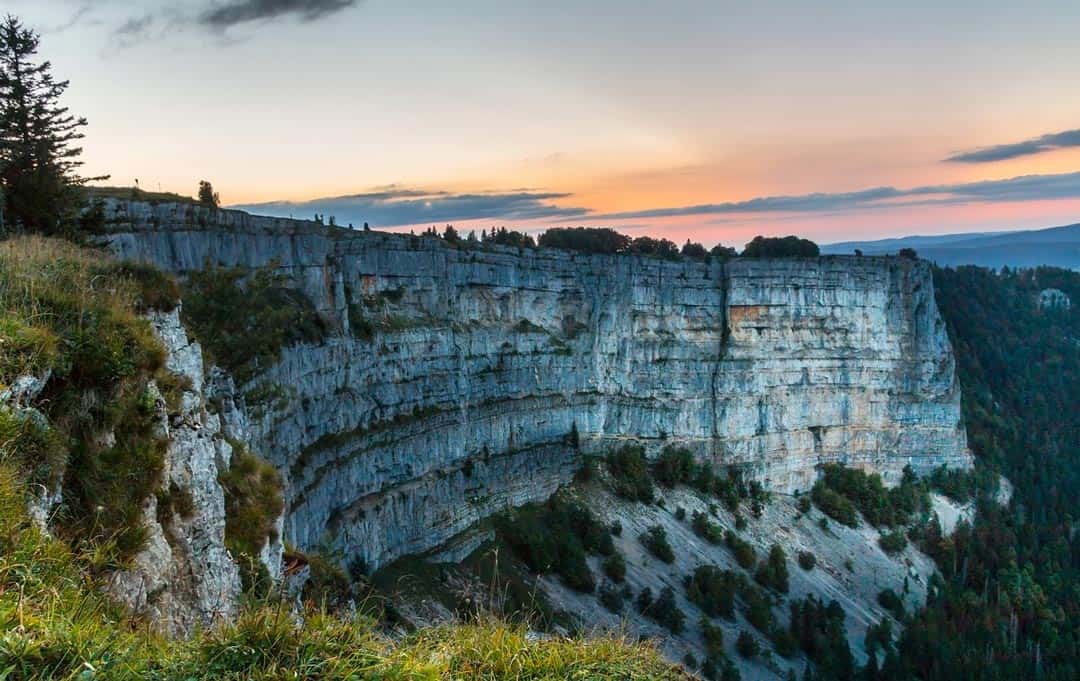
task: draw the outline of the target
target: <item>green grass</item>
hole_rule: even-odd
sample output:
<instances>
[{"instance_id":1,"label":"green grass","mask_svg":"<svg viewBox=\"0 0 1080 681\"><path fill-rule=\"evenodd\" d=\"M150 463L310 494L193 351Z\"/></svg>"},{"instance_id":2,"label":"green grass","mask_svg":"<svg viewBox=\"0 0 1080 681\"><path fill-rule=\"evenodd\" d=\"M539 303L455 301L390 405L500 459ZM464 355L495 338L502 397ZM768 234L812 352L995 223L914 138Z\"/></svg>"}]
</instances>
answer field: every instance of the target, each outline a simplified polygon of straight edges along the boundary
<instances>
[{"instance_id":1,"label":"green grass","mask_svg":"<svg viewBox=\"0 0 1080 681\"><path fill-rule=\"evenodd\" d=\"M163 464L164 443L158 436L156 402L160 393L150 383L160 378L166 403L175 398L175 382L163 368L165 352L147 321L139 315L149 310L175 307L175 284L167 277L141 266L113 261L101 253L60 240L26 237L0 242L0 385L9 385L21 376L49 377L43 391L29 406L35 410L0 415L0 445L4 445L4 457L32 482L52 487L62 482L65 498L57 514L55 531L73 542L101 550L103 566L122 564L140 549L146 536L141 520L144 500L157 488Z\"/></svg>"},{"instance_id":2,"label":"green grass","mask_svg":"<svg viewBox=\"0 0 1080 681\"><path fill-rule=\"evenodd\" d=\"M193 197L181 195L169 192L149 192L132 187L88 186L85 190L90 200L101 199L110 199L144 201L152 204L169 203L198 204L197 200Z\"/></svg>"},{"instance_id":3,"label":"green grass","mask_svg":"<svg viewBox=\"0 0 1080 681\"><path fill-rule=\"evenodd\" d=\"M40 533L26 517L25 481L13 467L0 464L0 630L0 678L26 681L102 679L121 681L148 679L175 681L233 679L372 680L376 679L485 681L499 679L561 680L566 679L681 679L687 677L663 661L654 647L612 634L588 639L555 636L538 641L527 639L526 628L492 619L420 630L403 639L388 639L369 618L343 619L316 609L307 611L302 627L297 625L287 604L254 604L232 624L196 632L190 639L170 641L149 632L144 624L129 617L105 598L84 566L90 557L74 553L61 540Z\"/></svg>"}]
</instances>

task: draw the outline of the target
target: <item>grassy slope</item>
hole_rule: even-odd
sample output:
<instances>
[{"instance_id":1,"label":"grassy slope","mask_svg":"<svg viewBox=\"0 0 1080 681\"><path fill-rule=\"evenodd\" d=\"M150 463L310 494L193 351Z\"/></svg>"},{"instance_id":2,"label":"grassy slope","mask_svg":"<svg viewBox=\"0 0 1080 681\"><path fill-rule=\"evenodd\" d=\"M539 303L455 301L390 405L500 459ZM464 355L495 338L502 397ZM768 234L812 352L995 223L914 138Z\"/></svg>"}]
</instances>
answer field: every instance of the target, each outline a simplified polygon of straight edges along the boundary
<instances>
[{"instance_id":1,"label":"grassy slope","mask_svg":"<svg viewBox=\"0 0 1080 681\"><path fill-rule=\"evenodd\" d=\"M139 312L175 304L175 285L155 272L108 260L105 256L59 241L25 238L0 243L0 387L10 385L19 375L52 373L49 384L34 405L45 418L42 423L0 406L0 679L661 679L682 677L649 646L617 637L529 641L523 628L494 621L424 630L401 640L388 640L367 620L347 621L317 612L307 613L305 626L297 627L285 606L265 601L251 603L240 619L229 627L198 633L186 641L166 641L108 601L98 588L109 567L125 562L142 545L138 510L160 474L162 443L154 439L146 405L149 380L168 387L162 351ZM35 484L63 482L66 496L52 537L41 532L30 520L26 506ZM116 444L101 444L101 433L116 432Z\"/></svg>"}]
</instances>

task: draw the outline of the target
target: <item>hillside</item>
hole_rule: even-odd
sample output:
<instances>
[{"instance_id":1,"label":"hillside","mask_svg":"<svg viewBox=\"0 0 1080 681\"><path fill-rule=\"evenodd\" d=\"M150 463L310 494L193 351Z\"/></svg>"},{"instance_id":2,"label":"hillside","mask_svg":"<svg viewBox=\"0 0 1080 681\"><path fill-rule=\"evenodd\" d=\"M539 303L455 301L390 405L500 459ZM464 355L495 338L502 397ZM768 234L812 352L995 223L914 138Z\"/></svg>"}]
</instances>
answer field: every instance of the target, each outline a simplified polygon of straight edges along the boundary
<instances>
[{"instance_id":1,"label":"hillside","mask_svg":"<svg viewBox=\"0 0 1080 681\"><path fill-rule=\"evenodd\" d=\"M868 255L897 253L901 248L913 248L923 258L942 266L977 265L991 268L1052 266L1075 270L1080 269L1080 223L1045 229L983 234L956 234L920 237L916 236L872 241L856 241L822 245L822 253L847 254L857 249Z\"/></svg>"},{"instance_id":2,"label":"hillside","mask_svg":"<svg viewBox=\"0 0 1080 681\"><path fill-rule=\"evenodd\" d=\"M616 595L597 581L598 560L559 557L574 592L547 578L549 559L576 543L563 532L544 536L539 554L519 543L518 523L500 521L507 508L531 508L565 492L589 499L580 513L631 528L648 516L678 540L674 570L637 550L640 528L620 539L598 530L623 559L632 601L651 596L686 613L687 624L665 634L655 628L649 606L625 622L635 633L659 635L668 657L704 674L769 678L836 661L850 671L868 659L865 633L901 616L877 601L880 593L903 594L909 609L919 606L929 574L927 559L907 545L902 533L931 521L928 486L910 487L907 468L927 475L944 465L970 467L952 356L926 264L899 258L676 259L448 242L442 239L356 231L188 205L111 202L103 239L116 254L162 266L184 278L184 322L237 384L220 401L222 427L271 462L283 478L284 511L279 537L317 566L337 565L349 579L371 578L398 620L420 628L456 619L479 604L559 634L597 625L596 600ZM613 471L600 469L600 490L575 480L622 446L638 447L649 461L675 454L700 462L680 507L603 502ZM859 520L854 488L821 492L822 508L860 531L848 533L782 495L811 491L823 463L855 465L870 475L856 479L880 505L899 503L883 491L882 479L907 491L902 516ZM685 601L683 582L697 569L677 556L709 564L738 592L733 624L700 625L701 606ZM782 592L761 591L755 581L778 536L793 537L770 571L786 567L800 543L821 567ZM693 511L705 514L751 564L731 565L731 551L688 531ZM280 574L282 543L273 540L255 551L271 579ZM836 598L839 603L799 624L790 608L822 609ZM723 644L704 642L705 632L727 629ZM828 656L810 643L817 636L829 637ZM403 582L417 598L398 593Z\"/></svg>"}]
</instances>

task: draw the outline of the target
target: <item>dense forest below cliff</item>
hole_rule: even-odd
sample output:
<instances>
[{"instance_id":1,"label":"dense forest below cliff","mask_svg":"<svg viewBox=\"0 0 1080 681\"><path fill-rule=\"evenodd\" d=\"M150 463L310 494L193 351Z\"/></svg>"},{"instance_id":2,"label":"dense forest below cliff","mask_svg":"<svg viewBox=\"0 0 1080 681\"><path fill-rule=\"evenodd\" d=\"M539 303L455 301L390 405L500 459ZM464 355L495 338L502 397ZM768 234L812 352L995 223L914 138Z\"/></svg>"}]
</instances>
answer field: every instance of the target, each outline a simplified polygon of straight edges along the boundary
<instances>
[{"instance_id":1,"label":"dense forest below cliff","mask_svg":"<svg viewBox=\"0 0 1080 681\"><path fill-rule=\"evenodd\" d=\"M1011 506L1001 508L982 495L973 527L962 525L952 539L926 541L944 576L937 596L929 598L927 608L908 625L899 644L900 664L875 678L968 679L1074 679L1080 677L1080 555L1075 538L1075 523L1080 514L1080 306L1040 306L1040 291L1055 288L1080 301L1080 273L1053 268L995 272L980 267L935 270L937 300L948 325L958 362L957 371L963 389L965 422L985 487L990 487L991 471L999 471L1016 486Z\"/></svg>"}]
</instances>

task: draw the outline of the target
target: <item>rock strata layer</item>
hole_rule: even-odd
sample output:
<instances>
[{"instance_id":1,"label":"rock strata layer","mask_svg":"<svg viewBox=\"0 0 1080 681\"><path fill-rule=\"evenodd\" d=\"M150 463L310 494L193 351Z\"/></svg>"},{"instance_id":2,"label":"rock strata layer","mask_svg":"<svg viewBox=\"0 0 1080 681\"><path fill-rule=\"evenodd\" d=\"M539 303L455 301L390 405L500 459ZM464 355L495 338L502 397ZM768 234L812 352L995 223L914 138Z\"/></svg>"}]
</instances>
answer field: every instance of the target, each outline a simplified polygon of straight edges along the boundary
<instances>
[{"instance_id":1,"label":"rock strata layer","mask_svg":"<svg viewBox=\"0 0 1080 681\"><path fill-rule=\"evenodd\" d=\"M698 262L523 249L451 247L439 239L350 230L178 204L111 203L109 245L118 256L147 261L179 274L210 265L250 268L274 266L302 290L335 330L321 343L292 346L241 389L277 398L248 404L248 431L254 447L280 468L288 480L285 537L303 549L331 542L340 552L374 567L406 554L432 549L498 509L545 497L574 474L582 452L597 452L633 440L654 453L668 445L682 445L720 466L737 465L781 493L809 488L821 463L840 462L879 472L890 482L907 466L923 473L941 465L970 466L951 347L935 302L930 266L917 260L874 257L832 257Z\"/></svg>"}]
</instances>

